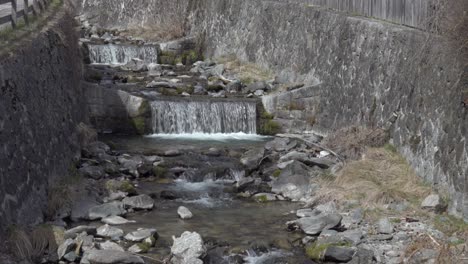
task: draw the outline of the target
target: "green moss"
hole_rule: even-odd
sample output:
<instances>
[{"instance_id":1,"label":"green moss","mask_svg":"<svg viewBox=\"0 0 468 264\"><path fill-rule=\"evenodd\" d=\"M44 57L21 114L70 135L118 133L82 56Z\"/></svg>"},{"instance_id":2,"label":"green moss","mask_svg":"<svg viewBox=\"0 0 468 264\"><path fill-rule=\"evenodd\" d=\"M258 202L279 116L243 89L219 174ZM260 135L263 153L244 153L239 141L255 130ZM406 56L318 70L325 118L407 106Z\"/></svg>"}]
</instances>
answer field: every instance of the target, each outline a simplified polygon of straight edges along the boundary
<instances>
[{"instance_id":1,"label":"green moss","mask_svg":"<svg viewBox=\"0 0 468 264\"><path fill-rule=\"evenodd\" d=\"M137 246L143 251L140 253L146 253L151 249L152 245L150 243L144 242L140 242L142 243L138 243Z\"/></svg>"},{"instance_id":2,"label":"green moss","mask_svg":"<svg viewBox=\"0 0 468 264\"><path fill-rule=\"evenodd\" d=\"M307 247L306 248L306 255L311 259L317 261L322 260L323 257L325 252L329 247L334 246L338 246L347 247L351 246L350 243L345 242L333 243L328 243L320 244L316 242L311 245Z\"/></svg>"},{"instance_id":3,"label":"green moss","mask_svg":"<svg viewBox=\"0 0 468 264\"><path fill-rule=\"evenodd\" d=\"M263 119L267 119L270 120L274 118L274 115L269 113L268 112L264 110L264 111L261 112L261 116L259 116Z\"/></svg>"},{"instance_id":4,"label":"green moss","mask_svg":"<svg viewBox=\"0 0 468 264\"><path fill-rule=\"evenodd\" d=\"M136 117L131 119L132 121L132 123L138 134L142 135L145 134L146 130L146 121L144 117Z\"/></svg>"},{"instance_id":5,"label":"green moss","mask_svg":"<svg viewBox=\"0 0 468 264\"><path fill-rule=\"evenodd\" d=\"M259 195L261 196L256 196L255 198L257 202L259 202L263 203L268 202L267 196L265 195Z\"/></svg>"},{"instance_id":6,"label":"green moss","mask_svg":"<svg viewBox=\"0 0 468 264\"><path fill-rule=\"evenodd\" d=\"M110 191L119 191L126 192L130 194L135 194L136 192L136 190L134 186L127 180L121 181L123 182L119 182L112 180L111 180L106 183L106 189L108 189ZM117 182L118 184L115 185L113 184Z\"/></svg>"},{"instance_id":7,"label":"green moss","mask_svg":"<svg viewBox=\"0 0 468 264\"><path fill-rule=\"evenodd\" d=\"M282 170L278 169L274 171L272 176L276 178L278 178L280 176L281 172L281 171Z\"/></svg>"},{"instance_id":8,"label":"green moss","mask_svg":"<svg viewBox=\"0 0 468 264\"><path fill-rule=\"evenodd\" d=\"M179 93L176 92L178 91L173 89L168 89L164 88L163 90L162 88L161 94L165 96L175 96Z\"/></svg>"},{"instance_id":9,"label":"green moss","mask_svg":"<svg viewBox=\"0 0 468 264\"><path fill-rule=\"evenodd\" d=\"M397 151L397 150L395 146L389 143L388 143L384 145L384 149L392 153L395 153L396 155Z\"/></svg>"},{"instance_id":10,"label":"green moss","mask_svg":"<svg viewBox=\"0 0 468 264\"><path fill-rule=\"evenodd\" d=\"M185 92L191 94L193 94L194 90L194 87L191 85L183 87L177 87L176 89L176 93L180 95L181 94Z\"/></svg>"},{"instance_id":11,"label":"green moss","mask_svg":"<svg viewBox=\"0 0 468 264\"><path fill-rule=\"evenodd\" d=\"M155 176L159 178L163 178L166 174L167 172L167 168L160 166L156 166L158 167L153 168L153 172Z\"/></svg>"},{"instance_id":12,"label":"green moss","mask_svg":"<svg viewBox=\"0 0 468 264\"><path fill-rule=\"evenodd\" d=\"M265 135L275 135L281 132L281 125L275 121L271 120L264 121L260 128L260 134Z\"/></svg>"}]
</instances>

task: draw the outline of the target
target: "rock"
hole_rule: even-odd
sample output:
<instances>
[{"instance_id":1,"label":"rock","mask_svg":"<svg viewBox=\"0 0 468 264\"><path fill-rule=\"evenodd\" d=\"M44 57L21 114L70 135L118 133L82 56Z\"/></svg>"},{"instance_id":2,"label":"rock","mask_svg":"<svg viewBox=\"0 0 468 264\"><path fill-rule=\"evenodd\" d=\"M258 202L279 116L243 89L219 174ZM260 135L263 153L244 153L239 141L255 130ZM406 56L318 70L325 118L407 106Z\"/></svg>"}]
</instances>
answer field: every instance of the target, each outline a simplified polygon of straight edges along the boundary
<instances>
[{"instance_id":1,"label":"rock","mask_svg":"<svg viewBox=\"0 0 468 264\"><path fill-rule=\"evenodd\" d=\"M168 82L154 81L150 81L146 86L146 88L174 88L174 90L177 86L173 83Z\"/></svg>"},{"instance_id":2,"label":"rock","mask_svg":"<svg viewBox=\"0 0 468 264\"><path fill-rule=\"evenodd\" d=\"M168 157L173 157L182 155L182 154L179 149L169 149L164 152L163 156Z\"/></svg>"},{"instance_id":3,"label":"rock","mask_svg":"<svg viewBox=\"0 0 468 264\"><path fill-rule=\"evenodd\" d=\"M268 89L268 85L263 81L259 81L252 83L248 85L244 88L243 93L256 92L254 91L261 90L266 90Z\"/></svg>"},{"instance_id":4,"label":"rock","mask_svg":"<svg viewBox=\"0 0 468 264\"><path fill-rule=\"evenodd\" d=\"M354 229L356 230L347 230L343 232L335 232L337 231L331 230L324 230L320 235L318 239L318 243L321 244L335 244L350 243L354 245L356 245L360 243L363 236L363 232L358 229ZM335 231L333 233L327 236L323 234L330 232L328 231Z\"/></svg>"},{"instance_id":5,"label":"rock","mask_svg":"<svg viewBox=\"0 0 468 264\"><path fill-rule=\"evenodd\" d=\"M290 139L288 138L284 138L276 137L274 140L270 141L265 144L265 149L269 151L275 151L280 152L290 150L286 148L290 142Z\"/></svg>"},{"instance_id":6,"label":"rock","mask_svg":"<svg viewBox=\"0 0 468 264\"><path fill-rule=\"evenodd\" d=\"M441 200L439 195L435 194L431 194L425 198L421 204L421 208L424 209L435 210L441 206Z\"/></svg>"},{"instance_id":7,"label":"rock","mask_svg":"<svg viewBox=\"0 0 468 264\"><path fill-rule=\"evenodd\" d=\"M130 253L126 252L122 252L117 250L88 250L84 255L81 263L98 264L143 264L145 263L141 257L135 256Z\"/></svg>"},{"instance_id":8,"label":"rock","mask_svg":"<svg viewBox=\"0 0 468 264\"><path fill-rule=\"evenodd\" d=\"M78 258L77 254L73 251L69 252L63 256L63 259L67 260L69 262L73 262Z\"/></svg>"},{"instance_id":9,"label":"rock","mask_svg":"<svg viewBox=\"0 0 468 264\"><path fill-rule=\"evenodd\" d=\"M356 250L352 248L335 246L329 246L325 251L324 256L324 260L326 261L330 261L334 262L343 263L349 262L352 258Z\"/></svg>"},{"instance_id":10,"label":"rock","mask_svg":"<svg viewBox=\"0 0 468 264\"><path fill-rule=\"evenodd\" d=\"M256 90L254 93L255 96L263 96L264 94L264 90Z\"/></svg>"},{"instance_id":11,"label":"rock","mask_svg":"<svg viewBox=\"0 0 468 264\"><path fill-rule=\"evenodd\" d=\"M209 95L214 98L225 98L226 96L226 91L224 90L220 90L222 91L214 92L209 92Z\"/></svg>"},{"instance_id":12,"label":"rock","mask_svg":"<svg viewBox=\"0 0 468 264\"><path fill-rule=\"evenodd\" d=\"M242 86L241 82L236 80L237 81L230 82L226 87L226 91L230 93L236 93L241 91L242 90Z\"/></svg>"},{"instance_id":13,"label":"rock","mask_svg":"<svg viewBox=\"0 0 468 264\"><path fill-rule=\"evenodd\" d=\"M289 160L291 161L288 161L280 163L277 164L277 168L282 170L283 169L284 169L290 164L294 162L294 160Z\"/></svg>"},{"instance_id":14,"label":"rock","mask_svg":"<svg viewBox=\"0 0 468 264\"><path fill-rule=\"evenodd\" d=\"M106 175L105 174L104 168L100 166L87 166L79 169L78 172L85 177L91 178L96 180L101 178Z\"/></svg>"},{"instance_id":15,"label":"rock","mask_svg":"<svg viewBox=\"0 0 468 264\"><path fill-rule=\"evenodd\" d=\"M118 251L125 252L124 248L119 245L116 243L109 241L105 241L107 242L100 243L99 246L101 250L113 250Z\"/></svg>"},{"instance_id":16,"label":"rock","mask_svg":"<svg viewBox=\"0 0 468 264\"><path fill-rule=\"evenodd\" d=\"M129 220L128 220L122 217L118 216L112 216L104 218L100 221L106 224L113 225L121 225L130 223L134 223L137 221Z\"/></svg>"},{"instance_id":17,"label":"rock","mask_svg":"<svg viewBox=\"0 0 468 264\"><path fill-rule=\"evenodd\" d=\"M321 213L336 213L337 211L335 202L331 201L324 204L320 204L313 209Z\"/></svg>"},{"instance_id":18,"label":"rock","mask_svg":"<svg viewBox=\"0 0 468 264\"><path fill-rule=\"evenodd\" d=\"M122 200L124 198L128 196L128 193L120 191L111 191L108 197L106 197L103 199L105 203L109 202Z\"/></svg>"},{"instance_id":19,"label":"rock","mask_svg":"<svg viewBox=\"0 0 468 264\"><path fill-rule=\"evenodd\" d=\"M150 237L152 237L156 240L158 236L157 231L156 229L139 228L138 230L127 234L124 238L129 241L136 242L140 242Z\"/></svg>"},{"instance_id":20,"label":"rock","mask_svg":"<svg viewBox=\"0 0 468 264\"><path fill-rule=\"evenodd\" d=\"M74 240L72 239L67 239L58 247L57 252L58 258L59 260L63 258L66 254L73 250L76 246L76 244Z\"/></svg>"},{"instance_id":21,"label":"rock","mask_svg":"<svg viewBox=\"0 0 468 264\"><path fill-rule=\"evenodd\" d=\"M338 214L332 214L322 213L315 216L305 217L294 221L288 222L288 225L296 225L308 235L316 235L320 234L323 230L330 229L339 226L341 222L342 216Z\"/></svg>"},{"instance_id":22,"label":"rock","mask_svg":"<svg viewBox=\"0 0 468 264\"><path fill-rule=\"evenodd\" d=\"M257 194L256 194L252 197L258 202L267 202L271 201L284 200L284 199L285 198L280 195L269 193L259 193Z\"/></svg>"},{"instance_id":23,"label":"rock","mask_svg":"<svg viewBox=\"0 0 468 264\"><path fill-rule=\"evenodd\" d=\"M287 154L280 157L279 161L280 163L289 161L294 160L300 161L303 162L308 160L309 159L308 154L296 151L294 151L287 153Z\"/></svg>"},{"instance_id":24,"label":"rock","mask_svg":"<svg viewBox=\"0 0 468 264\"><path fill-rule=\"evenodd\" d=\"M362 264L375 263L373 262L374 256L374 252L371 250L366 249L362 248L358 248L352 259L348 264Z\"/></svg>"},{"instance_id":25,"label":"rock","mask_svg":"<svg viewBox=\"0 0 468 264\"><path fill-rule=\"evenodd\" d=\"M202 95L206 94L207 91L206 90L204 86L200 84L198 84L194 86L194 90L193 94L198 95Z\"/></svg>"},{"instance_id":26,"label":"rock","mask_svg":"<svg viewBox=\"0 0 468 264\"><path fill-rule=\"evenodd\" d=\"M118 238L122 237L124 233L123 230L115 227L113 227L107 224L106 224L98 228L97 229L97 236L108 238Z\"/></svg>"},{"instance_id":27,"label":"rock","mask_svg":"<svg viewBox=\"0 0 468 264\"><path fill-rule=\"evenodd\" d=\"M95 235L97 234L97 230L96 227L90 226L79 226L75 227L66 231L65 230L64 237L65 239L72 238L72 239L76 238L77 235L82 233L84 232L90 235Z\"/></svg>"},{"instance_id":28,"label":"rock","mask_svg":"<svg viewBox=\"0 0 468 264\"><path fill-rule=\"evenodd\" d=\"M255 182L255 179L251 177L241 177L236 183L237 190L240 192L244 191L248 186Z\"/></svg>"},{"instance_id":29,"label":"rock","mask_svg":"<svg viewBox=\"0 0 468 264\"><path fill-rule=\"evenodd\" d=\"M79 247L81 244L80 250L85 251L89 250L94 248L95 244L94 243L94 236L85 234L84 232L80 234L75 238L75 241ZM77 247L77 251L76 249L75 252L79 251Z\"/></svg>"},{"instance_id":30,"label":"rock","mask_svg":"<svg viewBox=\"0 0 468 264\"><path fill-rule=\"evenodd\" d=\"M123 66L122 65L122 69L130 71L139 72L148 71L148 67L147 66L142 59L134 58L127 63Z\"/></svg>"},{"instance_id":31,"label":"rock","mask_svg":"<svg viewBox=\"0 0 468 264\"><path fill-rule=\"evenodd\" d=\"M179 198L176 193L175 193L172 191L167 190L163 190L162 192L161 190L160 197L162 199L170 200L174 200L178 198Z\"/></svg>"},{"instance_id":32,"label":"rock","mask_svg":"<svg viewBox=\"0 0 468 264\"><path fill-rule=\"evenodd\" d=\"M210 148L205 154L208 156L216 157L221 156L222 152L220 149L214 148Z\"/></svg>"},{"instance_id":33,"label":"rock","mask_svg":"<svg viewBox=\"0 0 468 264\"><path fill-rule=\"evenodd\" d=\"M312 195L316 186L310 182L311 176L310 176L308 167L302 163L297 161L292 162L294 163L289 164L286 168L282 170L279 176L276 180L272 182L272 192L279 194L294 201L305 200L311 195Z\"/></svg>"},{"instance_id":34,"label":"rock","mask_svg":"<svg viewBox=\"0 0 468 264\"><path fill-rule=\"evenodd\" d=\"M241 163L250 170L252 170L256 169L259 165L261 159L263 158L264 154L264 150L262 149L251 149L243 154L240 160Z\"/></svg>"},{"instance_id":35,"label":"rock","mask_svg":"<svg viewBox=\"0 0 468 264\"><path fill-rule=\"evenodd\" d=\"M187 208L183 206L180 206L177 211L178 214L181 219L191 219L193 216L192 212Z\"/></svg>"},{"instance_id":36,"label":"rock","mask_svg":"<svg viewBox=\"0 0 468 264\"><path fill-rule=\"evenodd\" d=\"M388 218L383 218L378 221L378 227L377 229L379 233L384 234L389 234L393 233L394 229L393 225Z\"/></svg>"},{"instance_id":37,"label":"rock","mask_svg":"<svg viewBox=\"0 0 468 264\"><path fill-rule=\"evenodd\" d=\"M308 208L304 209L300 209L296 211L296 216L300 218L313 216L316 215L317 215L312 209Z\"/></svg>"},{"instance_id":38,"label":"rock","mask_svg":"<svg viewBox=\"0 0 468 264\"><path fill-rule=\"evenodd\" d=\"M309 166L317 166L323 169L327 169L335 165L336 163L337 162L333 159L328 157L325 157L321 158L309 158L303 162Z\"/></svg>"},{"instance_id":39,"label":"rock","mask_svg":"<svg viewBox=\"0 0 468 264\"><path fill-rule=\"evenodd\" d=\"M204 263L199 259L204 256L206 252L206 249L204 245L202 237L198 233L185 231L179 238L173 237L173 244L171 248L171 252L174 257L173 262L174 264L185 263L189 264L190 263Z\"/></svg>"},{"instance_id":40,"label":"rock","mask_svg":"<svg viewBox=\"0 0 468 264\"><path fill-rule=\"evenodd\" d=\"M112 202L110 203L103 204L101 205L95 206L89 209L88 214L88 219L92 220L96 220L104 218L111 216L117 216L124 215L126 211L125 212L124 206L122 202Z\"/></svg>"},{"instance_id":41,"label":"rock","mask_svg":"<svg viewBox=\"0 0 468 264\"><path fill-rule=\"evenodd\" d=\"M148 249L144 244L135 244L133 245L129 248L128 249L129 252L136 253L136 254L145 253L149 250Z\"/></svg>"},{"instance_id":42,"label":"rock","mask_svg":"<svg viewBox=\"0 0 468 264\"><path fill-rule=\"evenodd\" d=\"M190 97L191 95L190 94L186 92L182 92L181 96L182 95L184 97Z\"/></svg>"},{"instance_id":43,"label":"rock","mask_svg":"<svg viewBox=\"0 0 468 264\"><path fill-rule=\"evenodd\" d=\"M149 196L145 194L140 195L131 197L127 197L122 200L123 203L126 208L139 209L144 209L149 210L153 208L154 206L154 200Z\"/></svg>"}]
</instances>

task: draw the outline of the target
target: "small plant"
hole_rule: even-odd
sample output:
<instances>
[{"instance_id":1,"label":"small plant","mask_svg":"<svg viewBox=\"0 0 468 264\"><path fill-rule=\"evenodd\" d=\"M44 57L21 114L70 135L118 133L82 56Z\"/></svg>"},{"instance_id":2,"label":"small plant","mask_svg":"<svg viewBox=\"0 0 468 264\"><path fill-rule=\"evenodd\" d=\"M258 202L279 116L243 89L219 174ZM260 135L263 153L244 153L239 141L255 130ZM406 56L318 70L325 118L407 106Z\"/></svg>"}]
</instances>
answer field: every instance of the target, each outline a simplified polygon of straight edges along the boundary
<instances>
[{"instance_id":1,"label":"small plant","mask_svg":"<svg viewBox=\"0 0 468 264\"><path fill-rule=\"evenodd\" d=\"M325 243L321 244L316 242L306 248L306 254L310 259L318 261L323 259L324 254L327 249L332 246L349 247L351 246L351 244L347 242L331 243Z\"/></svg>"},{"instance_id":2,"label":"small plant","mask_svg":"<svg viewBox=\"0 0 468 264\"><path fill-rule=\"evenodd\" d=\"M154 175L158 178L164 178L167 173L167 168L160 166L156 166L153 170Z\"/></svg>"},{"instance_id":3,"label":"small plant","mask_svg":"<svg viewBox=\"0 0 468 264\"><path fill-rule=\"evenodd\" d=\"M268 202L268 199L266 195L258 195L260 196L256 196L255 198L257 202L264 203Z\"/></svg>"},{"instance_id":4,"label":"small plant","mask_svg":"<svg viewBox=\"0 0 468 264\"><path fill-rule=\"evenodd\" d=\"M275 121L271 120L266 120L262 125L260 129L260 134L267 135L275 135L281 132L281 125Z\"/></svg>"},{"instance_id":5,"label":"small plant","mask_svg":"<svg viewBox=\"0 0 468 264\"><path fill-rule=\"evenodd\" d=\"M272 175L274 178L278 178L280 175L282 171L279 169L278 169L274 171Z\"/></svg>"},{"instance_id":6,"label":"small plant","mask_svg":"<svg viewBox=\"0 0 468 264\"><path fill-rule=\"evenodd\" d=\"M389 143L388 143L384 145L384 149L392 153L397 153L397 150L395 146Z\"/></svg>"}]
</instances>

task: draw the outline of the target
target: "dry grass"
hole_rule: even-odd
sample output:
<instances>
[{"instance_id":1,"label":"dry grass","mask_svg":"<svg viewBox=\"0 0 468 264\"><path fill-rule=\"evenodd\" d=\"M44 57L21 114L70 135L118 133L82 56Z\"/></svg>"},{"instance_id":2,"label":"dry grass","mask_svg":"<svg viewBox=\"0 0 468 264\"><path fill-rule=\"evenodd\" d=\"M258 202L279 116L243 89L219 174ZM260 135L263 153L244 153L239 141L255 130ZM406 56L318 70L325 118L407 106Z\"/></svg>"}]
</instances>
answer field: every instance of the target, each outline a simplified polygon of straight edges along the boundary
<instances>
[{"instance_id":1,"label":"dry grass","mask_svg":"<svg viewBox=\"0 0 468 264\"><path fill-rule=\"evenodd\" d=\"M357 160L361 159L362 155L367 147L381 147L385 145L388 141L389 137L387 132L379 128L373 129L362 127L348 127L341 129L330 135L324 140L323 144L327 147L331 149L336 152L344 158L348 160Z\"/></svg>"},{"instance_id":2,"label":"dry grass","mask_svg":"<svg viewBox=\"0 0 468 264\"><path fill-rule=\"evenodd\" d=\"M217 59L217 63L224 64L226 70L236 75L240 79L243 84L249 84L258 81L265 81L269 80L273 78L273 73L270 71L259 66L255 64L241 61L233 55L229 56L221 57Z\"/></svg>"},{"instance_id":3,"label":"dry grass","mask_svg":"<svg viewBox=\"0 0 468 264\"><path fill-rule=\"evenodd\" d=\"M45 225L40 225L29 231L19 228L12 228L9 235L8 242L11 252L15 255L17 259L31 263L41 263L44 256L47 253L55 252L57 249L57 245L52 227Z\"/></svg>"},{"instance_id":4,"label":"dry grass","mask_svg":"<svg viewBox=\"0 0 468 264\"><path fill-rule=\"evenodd\" d=\"M431 192L430 187L424 184L422 180L418 177L403 158L396 153L385 148L368 148L364 153L362 160L356 161L352 161L346 164L334 180L324 180L319 194L320 200L335 200L339 201L350 200L358 200L362 207L370 209L382 208L382 205L406 201L418 208L420 201Z\"/></svg>"}]
</instances>

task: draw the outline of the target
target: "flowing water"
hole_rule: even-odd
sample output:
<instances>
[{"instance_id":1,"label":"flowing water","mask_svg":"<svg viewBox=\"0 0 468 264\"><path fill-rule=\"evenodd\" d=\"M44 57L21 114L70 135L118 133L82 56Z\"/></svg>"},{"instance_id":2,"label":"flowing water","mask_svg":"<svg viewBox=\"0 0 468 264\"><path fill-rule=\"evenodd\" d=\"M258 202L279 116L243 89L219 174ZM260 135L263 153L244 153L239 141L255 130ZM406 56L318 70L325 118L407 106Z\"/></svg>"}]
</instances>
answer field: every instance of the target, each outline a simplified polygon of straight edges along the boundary
<instances>
[{"instance_id":1,"label":"flowing water","mask_svg":"<svg viewBox=\"0 0 468 264\"><path fill-rule=\"evenodd\" d=\"M158 47L154 45L145 45L141 46L129 45L103 44L88 44L89 50L89 56L92 64L98 64L121 65L125 64L134 58L138 58L142 60L146 63L157 63L158 57Z\"/></svg>"},{"instance_id":2,"label":"flowing water","mask_svg":"<svg viewBox=\"0 0 468 264\"><path fill-rule=\"evenodd\" d=\"M155 100L151 104L153 123L153 133L158 134L186 134L201 133L205 134L222 133L234 133L241 132L249 134L256 134L256 105L255 101L226 101L204 100L192 100L188 101L184 100Z\"/></svg>"}]
</instances>

